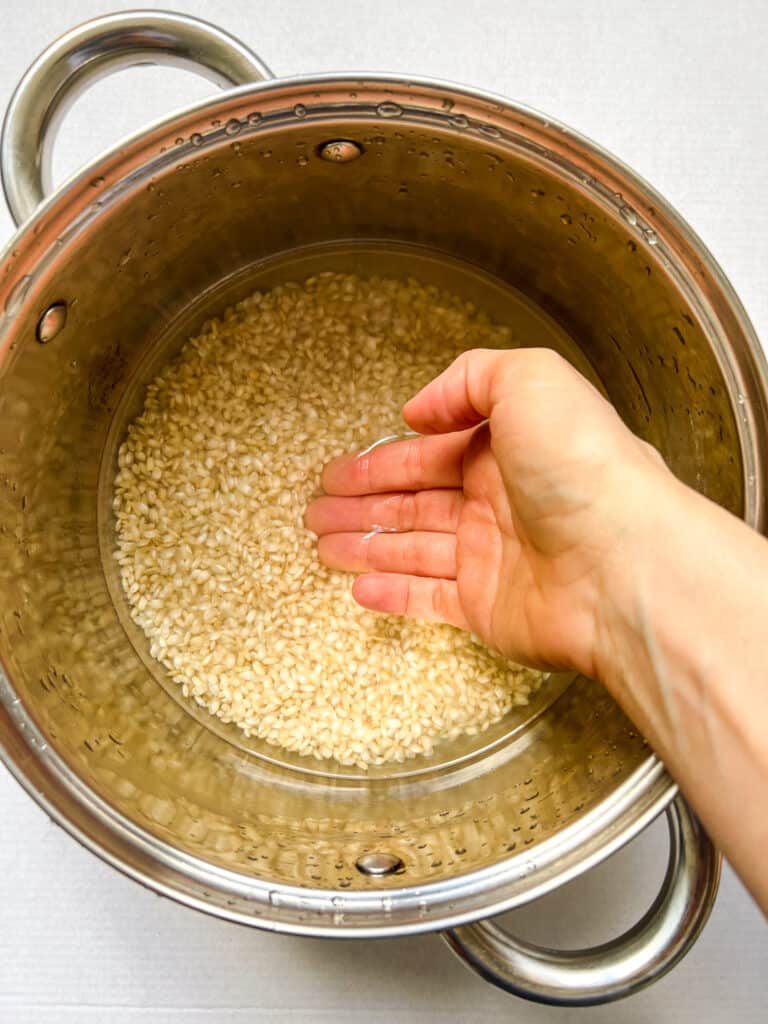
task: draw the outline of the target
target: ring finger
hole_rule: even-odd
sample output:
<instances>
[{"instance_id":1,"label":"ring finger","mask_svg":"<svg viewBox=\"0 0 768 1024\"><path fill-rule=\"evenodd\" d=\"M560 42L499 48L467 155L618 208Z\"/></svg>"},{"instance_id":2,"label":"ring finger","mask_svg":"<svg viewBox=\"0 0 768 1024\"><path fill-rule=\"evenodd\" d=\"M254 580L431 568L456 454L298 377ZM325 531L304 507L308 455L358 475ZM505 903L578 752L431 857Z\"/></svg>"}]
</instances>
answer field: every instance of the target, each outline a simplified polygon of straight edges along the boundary
<instances>
[{"instance_id":1,"label":"ring finger","mask_svg":"<svg viewBox=\"0 0 768 1024\"><path fill-rule=\"evenodd\" d=\"M318 543L318 553L322 562L331 568L352 572L367 572L372 570L393 573L450 579L456 579L456 534L415 531L407 533L332 533L322 536Z\"/></svg>"}]
</instances>

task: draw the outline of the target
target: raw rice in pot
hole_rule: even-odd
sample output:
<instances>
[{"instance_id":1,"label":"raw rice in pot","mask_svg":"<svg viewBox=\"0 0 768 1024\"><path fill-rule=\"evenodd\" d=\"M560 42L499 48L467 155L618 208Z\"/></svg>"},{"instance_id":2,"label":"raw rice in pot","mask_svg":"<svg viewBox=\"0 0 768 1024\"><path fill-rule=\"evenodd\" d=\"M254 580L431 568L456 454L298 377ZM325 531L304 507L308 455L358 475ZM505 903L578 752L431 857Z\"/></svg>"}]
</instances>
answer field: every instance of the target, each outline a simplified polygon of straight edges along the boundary
<instances>
[{"instance_id":1,"label":"raw rice in pot","mask_svg":"<svg viewBox=\"0 0 768 1024\"><path fill-rule=\"evenodd\" d=\"M318 491L321 468L330 458L405 429L399 413L404 402L464 348L509 346L509 332L459 298L415 281L329 273L253 295L205 326L149 385L142 414L130 425L120 450L114 489L117 545L116 557L132 617L148 637L151 651L187 696L248 734L298 753L364 767L431 753L438 742L486 729L539 688L542 674L513 664L454 627L378 615L359 608L350 596L350 577L319 564L314 537L302 524L307 503Z\"/></svg>"}]
</instances>

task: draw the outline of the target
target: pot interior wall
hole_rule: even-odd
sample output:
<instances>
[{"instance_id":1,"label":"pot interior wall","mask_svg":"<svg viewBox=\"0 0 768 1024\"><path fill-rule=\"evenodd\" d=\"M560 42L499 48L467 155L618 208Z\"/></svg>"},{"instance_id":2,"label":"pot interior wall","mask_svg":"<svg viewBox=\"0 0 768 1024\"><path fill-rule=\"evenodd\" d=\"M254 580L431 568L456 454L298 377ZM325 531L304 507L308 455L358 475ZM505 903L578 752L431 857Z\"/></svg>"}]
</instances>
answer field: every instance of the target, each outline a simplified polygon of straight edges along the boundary
<instances>
[{"instance_id":1,"label":"pot interior wall","mask_svg":"<svg viewBox=\"0 0 768 1024\"><path fill-rule=\"evenodd\" d=\"M585 359L631 428L659 447L680 477L737 513L742 507L742 466L733 411L703 326L655 257L654 247L618 216L611 216L577 183L525 152L451 131L376 120L319 127L307 122L193 148L133 188L109 194L53 262L44 290L16 314L0 389L2 656L15 687L47 742L90 787L137 824L194 856L260 879L344 889L431 881L522 855L608 798L650 755L645 743L599 686L585 679L552 683L562 695L504 746L452 768L393 778L384 771L367 779L301 772L271 764L230 741L167 693L127 635L104 566L105 525L99 514L99 482L122 397L146 367L147 350L177 337L265 278L263 261L288 251L353 239L375 254L379 242L404 243L459 259L515 288L559 324L577 363ZM403 858L405 873L374 883L353 869L361 851L384 848ZM70 308L65 330L49 345L35 342L36 319L48 303L63 298ZM323 141L353 135L365 152L350 164L327 163L316 154ZM451 286L474 288L471 270L463 287L453 264ZM348 266L355 267L354 248L342 246Z\"/></svg>"}]
</instances>

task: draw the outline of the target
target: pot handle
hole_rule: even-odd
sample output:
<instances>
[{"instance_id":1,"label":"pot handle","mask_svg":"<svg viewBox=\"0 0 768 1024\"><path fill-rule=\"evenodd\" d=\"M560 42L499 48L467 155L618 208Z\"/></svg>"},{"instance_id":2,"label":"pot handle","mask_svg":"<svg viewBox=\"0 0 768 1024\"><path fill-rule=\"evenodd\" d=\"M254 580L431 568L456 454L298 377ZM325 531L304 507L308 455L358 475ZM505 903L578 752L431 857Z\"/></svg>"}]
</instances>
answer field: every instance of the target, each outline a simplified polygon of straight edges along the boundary
<instances>
[{"instance_id":1,"label":"pot handle","mask_svg":"<svg viewBox=\"0 0 768 1024\"><path fill-rule=\"evenodd\" d=\"M264 62L234 37L207 22L181 14L140 10L117 13L93 19L61 36L42 53L23 76L10 101L0 139L0 176L8 205L17 226L29 217L51 189L51 153L56 130L66 111L89 84L117 70L137 64L164 64L195 71L222 87L245 84L274 77Z\"/></svg>"},{"instance_id":2,"label":"pot handle","mask_svg":"<svg viewBox=\"0 0 768 1024\"><path fill-rule=\"evenodd\" d=\"M486 980L511 993L540 1003L577 1006L596 1005L624 998L659 978L677 963L695 942L711 911L719 885L721 857L683 798L679 794L667 810L670 841L669 861L661 891L644 917L624 934L604 944L590 949L560 950L534 946L509 935L491 919L449 930L443 936L460 959Z\"/></svg>"}]
</instances>

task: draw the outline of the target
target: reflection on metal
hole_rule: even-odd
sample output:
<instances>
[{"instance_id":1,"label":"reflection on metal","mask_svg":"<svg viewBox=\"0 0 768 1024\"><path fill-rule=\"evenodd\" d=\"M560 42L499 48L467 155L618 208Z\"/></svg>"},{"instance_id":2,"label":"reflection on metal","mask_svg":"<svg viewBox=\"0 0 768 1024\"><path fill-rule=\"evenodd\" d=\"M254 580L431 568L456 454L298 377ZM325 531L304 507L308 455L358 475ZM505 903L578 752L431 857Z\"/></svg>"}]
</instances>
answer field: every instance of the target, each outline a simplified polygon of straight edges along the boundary
<instances>
[{"instance_id":1,"label":"reflection on metal","mask_svg":"<svg viewBox=\"0 0 768 1024\"><path fill-rule=\"evenodd\" d=\"M339 140L324 143L320 146L318 152L321 159L331 162L342 163L348 163L357 159L363 154L363 148L358 144L349 140Z\"/></svg>"},{"instance_id":2,"label":"reflection on metal","mask_svg":"<svg viewBox=\"0 0 768 1024\"><path fill-rule=\"evenodd\" d=\"M59 334L66 324L67 316L67 306L65 302L58 302L51 305L40 317L36 330L36 335L37 339L41 344L45 344L51 341Z\"/></svg>"},{"instance_id":3,"label":"reflection on metal","mask_svg":"<svg viewBox=\"0 0 768 1024\"><path fill-rule=\"evenodd\" d=\"M379 852L372 852L361 855L356 862L356 867L362 874L373 877L382 877L395 873L402 869L403 863L400 857L394 854Z\"/></svg>"}]
</instances>

